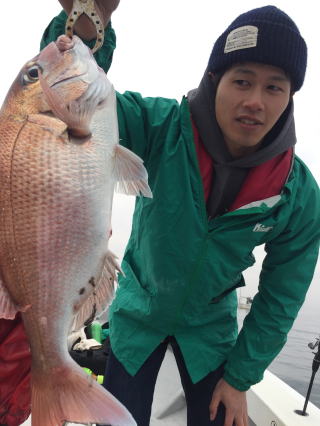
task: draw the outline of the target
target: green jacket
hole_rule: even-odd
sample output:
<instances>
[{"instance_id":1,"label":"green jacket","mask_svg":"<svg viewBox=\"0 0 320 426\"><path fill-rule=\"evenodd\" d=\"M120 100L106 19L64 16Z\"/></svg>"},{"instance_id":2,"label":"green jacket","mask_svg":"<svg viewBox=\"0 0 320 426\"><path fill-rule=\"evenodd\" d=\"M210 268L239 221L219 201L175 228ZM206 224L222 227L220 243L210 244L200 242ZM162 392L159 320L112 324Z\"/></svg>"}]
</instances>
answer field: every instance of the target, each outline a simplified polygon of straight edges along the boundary
<instances>
[{"instance_id":1,"label":"green jacket","mask_svg":"<svg viewBox=\"0 0 320 426\"><path fill-rule=\"evenodd\" d=\"M186 365L193 381L197 382L225 361L225 379L238 390L245 390L262 379L264 371L285 344L287 334L303 302L314 272L318 254L320 227L320 205L319 188L305 165L296 157L288 180L278 197L257 202L210 220L207 217L203 187L195 149L188 102L184 97L180 105L176 100L160 98L143 98L137 93L118 94L118 114L121 143L131 149L143 159L149 175L149 184L153 192L153 199L137 197L130 239L122 263L125 277L121 277L114 301L110 310L111 343L113 351L129 373L134 374L159 343L168 335L175 336L182 351ZM267 253L260 276L259 289L239 336L237 328L237 297L234 288L245 285L242 272L254 263L252 249L263 243ZM51 25L45 34L44 43L54 40L63 30L61 15Z\"/></svg>"}]
</instances>

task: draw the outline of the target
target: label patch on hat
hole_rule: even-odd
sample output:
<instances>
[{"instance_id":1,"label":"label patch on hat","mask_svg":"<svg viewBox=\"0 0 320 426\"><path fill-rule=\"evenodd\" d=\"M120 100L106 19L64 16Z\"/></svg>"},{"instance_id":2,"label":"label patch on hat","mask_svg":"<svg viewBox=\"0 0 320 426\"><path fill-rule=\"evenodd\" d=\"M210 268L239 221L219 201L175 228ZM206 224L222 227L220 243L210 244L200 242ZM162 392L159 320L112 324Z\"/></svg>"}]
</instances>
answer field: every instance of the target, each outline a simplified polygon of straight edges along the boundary
<instances>
[{"instance_id":1,"label":"label patch on hat","mask_svg":"<svg viewBox=\"0 0 320 426\"><path fill-rule=\"evenodd\" d=\"M257 26L244 26L237 28L230 32L227 37L225 46L224 53L228 53L237 50L255 47L257 46L258 30Z\"/></svg>"}]
</instances>

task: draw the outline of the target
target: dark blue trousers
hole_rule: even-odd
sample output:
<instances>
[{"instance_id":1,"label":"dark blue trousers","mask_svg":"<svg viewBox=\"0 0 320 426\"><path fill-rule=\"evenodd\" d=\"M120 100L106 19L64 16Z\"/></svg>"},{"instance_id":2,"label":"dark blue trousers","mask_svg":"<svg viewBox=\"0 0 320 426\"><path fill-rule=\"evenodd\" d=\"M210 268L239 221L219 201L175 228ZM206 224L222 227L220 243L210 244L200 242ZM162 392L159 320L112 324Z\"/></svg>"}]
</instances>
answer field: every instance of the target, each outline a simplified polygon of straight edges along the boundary
<instances>
[{"instance_id":1,"label":"dark blue trousers","mask_svg":"<svg viewBox=\"0 0 320 426\"><path fill-rule=\"evenodd\" d=\"M197 383L193 384L185 365L181 351L176 341L173 337L168 337L158 346L138 371L135 376L131 376L124 368L111 351L107 364L104 382L104 387L116 397L129 411L136 421L138 426L149 426L154 390L158 373L169 343L172 347L179 371L183 388L185 393L187 408L187 426L224 426L225 411L224 406L220 404L215 422L210 422L209 413L209 405L211 401L213 391L217 383L222 376L224 371L222 366L210 373L203 379Z\"/></svg>"}]
</instances>

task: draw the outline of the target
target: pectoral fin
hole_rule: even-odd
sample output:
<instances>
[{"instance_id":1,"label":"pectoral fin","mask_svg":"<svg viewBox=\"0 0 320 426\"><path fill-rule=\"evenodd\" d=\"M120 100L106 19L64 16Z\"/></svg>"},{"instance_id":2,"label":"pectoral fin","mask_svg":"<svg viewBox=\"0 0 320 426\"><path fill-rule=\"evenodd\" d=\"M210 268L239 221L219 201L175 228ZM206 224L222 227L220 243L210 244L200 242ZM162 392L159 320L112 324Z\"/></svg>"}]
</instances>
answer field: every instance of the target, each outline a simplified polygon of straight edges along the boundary
<instances>
[{"instance_id":1,"label":"pectoral fin","mask_svg":"<svg viewBox=\"0 0 320 426\"><path fill-rule=\"evenodd\" d=\"M124 147L116 144L114 155L115 156L114 169L115 177L117 181L116 190L128 195L142 195L146 197L152 198L152 193L148 184L148 175L146 170L140 157Z\"/></svg>"}]
</instances>

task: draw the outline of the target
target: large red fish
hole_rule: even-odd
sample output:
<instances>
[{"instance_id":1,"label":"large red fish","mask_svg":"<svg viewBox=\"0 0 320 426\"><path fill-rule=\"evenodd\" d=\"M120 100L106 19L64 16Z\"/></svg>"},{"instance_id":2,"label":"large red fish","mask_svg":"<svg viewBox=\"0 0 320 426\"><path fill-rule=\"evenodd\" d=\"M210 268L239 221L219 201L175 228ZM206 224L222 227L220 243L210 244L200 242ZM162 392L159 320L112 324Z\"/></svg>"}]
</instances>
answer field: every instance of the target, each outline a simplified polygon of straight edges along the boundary
<instances>
[{"instance_id":1,"label":"large red fish","mask_svg":"<svg viewBox=\"0 0 320 426\"><path fill-rule=\"evenodd\" d=\"M12 85L0 113L0 318L12 319L20 310L30 343L32 359L32 426L56 426L68 421L83 423L105 423L122 426L135 424L131 415L115 398L83 372L68 354L67 337L72 321L79 325L106 306L112 294L112 287L118 266L114 257L108 250L113 192L118 181L128 193L152 196L147 183L147 175L141 160L132 153L119 145L115 92L104 73L97 65L89 49L76 36L72 40L62 35L56 42L49 45L37 56L25 65Z\"/></svg>"}]
</instances>

